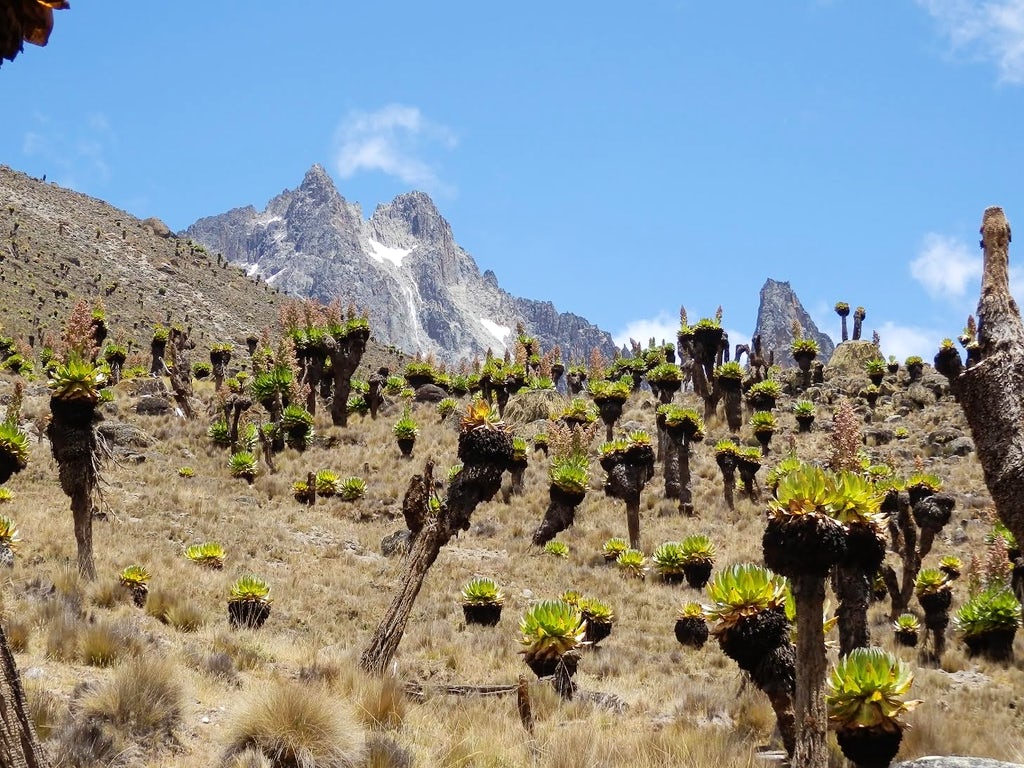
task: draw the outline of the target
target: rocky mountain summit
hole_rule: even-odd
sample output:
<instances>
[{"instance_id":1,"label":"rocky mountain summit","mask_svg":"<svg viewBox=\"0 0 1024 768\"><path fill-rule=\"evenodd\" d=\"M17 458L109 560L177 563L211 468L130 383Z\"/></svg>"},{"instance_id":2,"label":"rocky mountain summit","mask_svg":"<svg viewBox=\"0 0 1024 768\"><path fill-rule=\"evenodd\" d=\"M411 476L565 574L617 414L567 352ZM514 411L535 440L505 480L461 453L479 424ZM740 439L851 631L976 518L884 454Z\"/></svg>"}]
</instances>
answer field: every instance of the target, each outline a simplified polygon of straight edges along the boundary
<instances>
[{"instance_id":1,"label":"rocky mountain summit","mask_svg":"<svg viewBox=\"0 0 1024 768\"><path fill-rule=\"evenodd\" d=\"M551 303L514 297L502 289L492 271L481 273L472 257L455 241L451 228L427 194L411 191L377 207L367 221L359 205L345 201L322 166L313 165L298 188L280 193L260 212L250 205L196 221L184 234L284 292L330 301L336 297L368 309L376 338L410 352L432 353L449 361L481 355L489 348L499 353L514 342L514 329L518 321L547 349L558 343L566 356L583 357L595 346L610 355L615 347L610 335L577 315L558 312Z\"/></svg>"},{"instance_id":2,"label":"rocky mountain summit","mask_svg":"<svg viewBox=\"0 0 1024 768\"><path fill-rule=\"evenodd\" d=\"M786 366L792 366L796 364L789 350L793 339L793 321L797 320L800 324L805 338L812 338L818 343L819 351L817 359L824 364L828 362L835 348L835 344L827 334L821 332L803 306L789 282L781 282L768 278L761 290L755 332L761 335L762 348L766 357L770 349L775 351L775 363Z\"/></svg>"}]
</instances>

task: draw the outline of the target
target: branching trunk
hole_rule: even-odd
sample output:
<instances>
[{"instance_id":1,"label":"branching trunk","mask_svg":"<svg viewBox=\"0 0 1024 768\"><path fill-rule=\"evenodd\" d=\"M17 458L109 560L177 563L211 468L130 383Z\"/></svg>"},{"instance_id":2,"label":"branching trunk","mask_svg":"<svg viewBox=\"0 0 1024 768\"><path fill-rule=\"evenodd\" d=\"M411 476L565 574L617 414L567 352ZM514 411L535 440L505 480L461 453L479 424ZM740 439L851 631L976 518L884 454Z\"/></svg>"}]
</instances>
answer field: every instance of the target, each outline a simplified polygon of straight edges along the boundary
<instances>
[{"instance_id":1,"label":"branching trunk","mask_svg":"<svg viewBox=\"0 0 1024 768\"><path fill-rule=\"evenodd\" d=\"M459 531L468 529L472 512L479 504L491 499L499 490L503 471L511 456L511 438L503 434L500 438L507 442L507 456L504 460L497 458L488 463L469 463L460 446L460 457L466 462L449 487L446 497L436 514L432 514L429 504L433 490L433 461L427 460L423 474L412 477L403 502L403 512L413 537L405 563L405 569L391 602L360 658L360 666L367 673L380 676L386 672L398 648L414 603L429 569L436 559L441 548Z\"/></svg>"},{"instance_id":2,"label":"branching trunk","mask_svg":"<svg viewBox=\"0 0 1024 768\"><path fill-rule=\"evenodd\" d=\"M192 381L192 373L188 351L196 346L189 339L187 332L178 328L172 328L170 337L172 358L170 366L166 366L160 357L160 363L165 369L169 377L175 400L181 409L186 419L193 420L196 416L192 403L193 392Z\"/></svg>"},{"instance_id":3,"label":"branching trunk","mask_svg":"<svg viewBox=\"0 0 1024 768\"><path fill-rule=\"evenodd\" d=\"M331 360L334 385L331 411L332 423L336 426L347 426L347 405L351 387L351 378L357 369L365 349L369 333L357 330L329 345L329 353Z\"/></svg>"}]
</instances>

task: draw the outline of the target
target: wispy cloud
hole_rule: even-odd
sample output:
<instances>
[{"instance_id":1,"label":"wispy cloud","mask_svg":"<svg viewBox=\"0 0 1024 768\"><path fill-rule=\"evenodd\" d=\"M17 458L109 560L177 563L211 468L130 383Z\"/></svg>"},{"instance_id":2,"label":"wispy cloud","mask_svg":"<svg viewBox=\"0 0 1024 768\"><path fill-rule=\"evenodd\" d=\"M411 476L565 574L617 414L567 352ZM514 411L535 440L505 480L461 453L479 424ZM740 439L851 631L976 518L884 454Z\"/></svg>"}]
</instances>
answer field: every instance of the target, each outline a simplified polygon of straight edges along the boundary
<instances>
[{"instance_id":1,"label":"wispy cloud","mask_svg":"<svg viewBox=\"0 0 1024 768\"><path fill-rule=\"evenodd\" d=\"M916 0L937 21L955 49L966 51L979 58L994 60L998 68L1000 81L1013 84L1024 84L1024 0L990 0L983 2L976 0Z\"/></svg>"},{"instance_id":2,"label":"wispy cloud","mask_svg":"<svg viewBox=\"0 0 1024 768\"><path fill-rule=\"evenodd\" d=\"M930 361L943 338L950 335L933 329L914 326L901 325L891 321L885 321L877 330L880 340L880 346L884 356L893 355L901 362L911 355L918 355L926 360Z\"/></svg>"},{"instance_id":3,"label":"wispy cloud","mask_svg":"<svg viewBox=\"0 0 1024 768\"><path fill-rule=\"evenodd\" d=\"M910 264L911 275L917 280L934 299L961 299L966 295L968 287L973 287L980 278L982 269L982 259L979 253L962 240L929 232L924 238L919 254Z\"/></svg>"},{"instance_id":4,"label":"wispy cloud","mask_svg":"<svg viewBox=\"0 0 1024 768\"><path fill-rule=\"evenodd\" d=\"M91 113L78 123L57 126L45 114L37 113L34 117L34 127L22 136L22 154L26 157L44 161L49 167L48 178L65 186L78 189L80 180L105 183L110 180L112 172L108 157L109 150L117 144L117 138L106 115L99 113Z\"/></svg>"},{"instance_id":5,"label":"wispy cloud","mask_svg":"<svg viewBox=\"0 0 1024 768\"><path fill-rule=\"evenodd\" d=\"M445 126L428 120L417 107L398 104L390 104L374 112L352 111L344 118L336 133L335 166L340 177L349 178L363 171L379 172L395 177L412 186L429 191L452 191L450 186L442 182L434 165L424 158L439 148L451 151L458 143L453 131Z\"/></svg>"}]
</instances>

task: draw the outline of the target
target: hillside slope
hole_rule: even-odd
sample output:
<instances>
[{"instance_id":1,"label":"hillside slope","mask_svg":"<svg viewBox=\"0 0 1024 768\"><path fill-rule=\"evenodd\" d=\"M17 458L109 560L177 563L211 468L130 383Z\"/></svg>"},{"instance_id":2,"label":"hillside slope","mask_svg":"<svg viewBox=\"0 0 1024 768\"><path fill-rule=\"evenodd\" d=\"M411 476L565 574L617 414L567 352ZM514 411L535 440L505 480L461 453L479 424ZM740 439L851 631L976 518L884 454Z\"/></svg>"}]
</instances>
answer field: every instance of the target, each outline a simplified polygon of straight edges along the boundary
<instances>
[{"instance_id":1,"label":"hillside slope","mask_svg":"<svg viewBox=\"0 0 1024 768\"><path fill-rule=\"evenodd\" d=\"M175 323L192 328L192 339L204 352L210 343L230 341L244 349L246 337L276 326L284 294L187 239L177 237L158 219L141 220L102 201L43 181L0 165L0 300L3 334L20 338L38 348L58 342L61 328L77 298L104 302L108 327L112 334L122 334L142 356L148 353L153 325ZM372 342L365 357L367 366L395 362L396 356Z\"/></svg>"}]
</instances>

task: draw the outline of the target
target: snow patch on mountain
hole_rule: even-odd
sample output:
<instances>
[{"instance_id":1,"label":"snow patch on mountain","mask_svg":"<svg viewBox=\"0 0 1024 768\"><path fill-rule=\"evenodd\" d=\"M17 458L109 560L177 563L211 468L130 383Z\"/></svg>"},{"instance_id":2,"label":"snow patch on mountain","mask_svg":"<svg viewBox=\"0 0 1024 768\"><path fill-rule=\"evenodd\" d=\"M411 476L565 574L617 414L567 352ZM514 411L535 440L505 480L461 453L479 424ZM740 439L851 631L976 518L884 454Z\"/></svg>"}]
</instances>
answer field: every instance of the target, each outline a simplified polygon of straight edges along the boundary
<instances>
[{"instance_id":1,"label":"snow patch on mountain","mask_svg":"<svg viewBox=\"0 0 1024 768\"><path fill-rule=\"evenodd\" d=\"M507 326L501 325L490 319L480 316L479 321L491 335L492 334L504 347L508 337L511 332L511 327Z\"/></svg>"},{"instance_id":2,"label":"snow patch on mountain","mask_svg":"<svg viewBox=\"0 0 1024 768\"><path fill-rule=\"evenodd\" d=\"M413 249L395 248L386 246L371 237L369 240L370 250L370 255L379 262L389 262L401 268L403 259L411 253Z\"/></svg>"}]
</instances>

